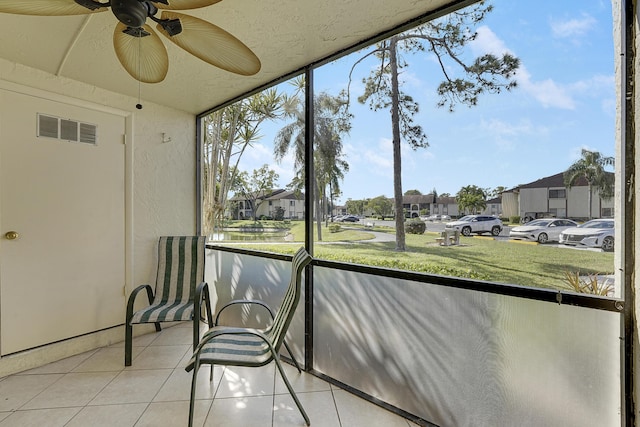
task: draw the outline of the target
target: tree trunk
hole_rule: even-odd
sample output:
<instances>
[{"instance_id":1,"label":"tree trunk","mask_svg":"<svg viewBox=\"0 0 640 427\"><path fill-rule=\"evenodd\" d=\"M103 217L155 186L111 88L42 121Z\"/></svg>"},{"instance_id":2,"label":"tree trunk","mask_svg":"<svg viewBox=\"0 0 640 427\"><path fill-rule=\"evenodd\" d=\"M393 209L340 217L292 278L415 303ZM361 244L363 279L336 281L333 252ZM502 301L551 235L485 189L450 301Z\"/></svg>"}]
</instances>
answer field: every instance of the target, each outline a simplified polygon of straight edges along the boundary
<instances>
[{"instance_id":1,"label":"tree trunk","mask_svg":"<svg viewBox=\"0 0 640 427\"><path fill-rule=\"evenodd\" d=\"M317 238L318 241L322 241L322 214L320 206L319 191L315 173L315 169L313 173L314 192L313 190L314 204L315 216L316 220Z\"/></svg>"},{"instance_id":2,"label":"tree trunk","mask_svg":"<svg viewBox=\"0 0 640 427\"><path fill-rule=\"evenodd\" d=\"M393 140L393 171L394 191L395 213L396 243L396 251L406 251L404 223L403 198L401 175L402 168L401 161L401 145L399 121L399 88L398 77L397 54L397 38L393 37L390 41L390 57L391 79L391 99L392 103L391 108L392 132Z\"/></svg>"},{"instance_id":3,"label":"tree trunk","mask_svg":"<svg viewBox=\"0 0 640 427\"><path fill-rule=\"evenodd\" d=\"M588 188L589 193L588 196L588 219L590 220L593 218L592 213L592 187L591 183L589 183Z\"/></svg>"}]
</instances>

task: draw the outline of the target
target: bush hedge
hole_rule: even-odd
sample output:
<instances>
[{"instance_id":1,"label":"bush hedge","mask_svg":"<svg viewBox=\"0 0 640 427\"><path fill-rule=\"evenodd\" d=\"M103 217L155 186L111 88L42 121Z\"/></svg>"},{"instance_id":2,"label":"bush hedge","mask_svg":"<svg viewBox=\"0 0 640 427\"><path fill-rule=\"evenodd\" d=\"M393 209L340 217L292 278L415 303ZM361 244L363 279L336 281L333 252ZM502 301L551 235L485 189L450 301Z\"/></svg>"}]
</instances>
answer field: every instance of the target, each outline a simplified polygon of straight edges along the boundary
<instances>
[{"instance_id":1,"label":"bush hedge","mask_svg":"<svg viewBox=\"0 0 640 427\"><path fill-rule=\"evenodd\" d=\"M405 222L405 232L409 234L423 234L426 230L426 225L423 221L416 219L414 219L409 221Z\"/></svg>"}]
</instances>

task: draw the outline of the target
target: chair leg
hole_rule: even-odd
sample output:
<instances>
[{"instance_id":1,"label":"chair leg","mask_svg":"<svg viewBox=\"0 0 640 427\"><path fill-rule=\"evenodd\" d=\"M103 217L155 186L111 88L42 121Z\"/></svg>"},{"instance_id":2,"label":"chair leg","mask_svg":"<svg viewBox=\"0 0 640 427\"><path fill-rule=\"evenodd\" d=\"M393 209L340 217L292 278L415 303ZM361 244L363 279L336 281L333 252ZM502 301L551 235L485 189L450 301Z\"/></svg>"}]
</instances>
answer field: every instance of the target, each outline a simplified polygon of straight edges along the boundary
<instances>
[{"instance_id":1,"label":"chair leg","mask_svg":"<svg viewBox=\"0 0 640 427\"><path fill-rule=\"evenodd\" d=\"M128 318L125 327L125 366L131 366L132 362L132 326L129 322Z\"/></svg>"},{"instance_id":2,"label":"chair leg","mask_svg":"<svg viewBox=\"0 0 640 427\"><path fill-rule=\"evenodd\" d=\"M307 426L310 426L310 422L309 418L304 409L288 379L276 354L274 357L274 360L284 382L295 403L303 417Z\"/></svg>"},{"instance_id":3,"label":"chair leg","mask_svg":"<svg viewBox=\"0 0 640 427\"><path fill-rule=\"evenodd\" d=\"M189 416L188 427L192 427L193 425L194 410L196 389L197 377L198 372L200 364L200 355L201 354L197 353L193 368L191 389L190 402ZM212 367L213 370L213 364Z\"/></svg>"}]
</instances>

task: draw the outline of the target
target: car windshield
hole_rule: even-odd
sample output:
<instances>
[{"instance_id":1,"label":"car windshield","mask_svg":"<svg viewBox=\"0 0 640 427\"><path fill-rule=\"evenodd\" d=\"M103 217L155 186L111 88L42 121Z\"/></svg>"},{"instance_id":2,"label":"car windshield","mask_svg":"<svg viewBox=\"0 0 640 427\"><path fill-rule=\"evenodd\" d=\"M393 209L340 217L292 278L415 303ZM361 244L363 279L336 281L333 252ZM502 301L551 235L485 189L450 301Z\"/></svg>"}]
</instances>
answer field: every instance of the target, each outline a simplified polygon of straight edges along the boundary
<instances>
[{"instance_id":1,"label":"car windshield","mask_svg":"<svg viewBox=\"0 0 640 427\"><path fill-rule=\"evenodd\" d=\"M614 228L614 223L615 222L611 221L592 220L585 223L581 225L578 226L581 228L599 228L597 229L606 228Z\"/></svg>"},{"instance_id":2,"label":"car windshield","mask_svg":"<svg viewBox=\"0 0 640 427\"><path fill-rule=\"evenodd\" d=\"M548 225L551 221L549 220L533 220L526 224L528 226L538 226L543 227Z\"/></svg>"},{"instance_id":3,"label":"car windshield","mask_svg":"<svg viewBox=\"0 0 640 427\"><path fill-rule=\"evenodd\" d=\"M470 221L476 217L469 215L466 216L463 216L463 217L458 220L460 221Z\"/></svg>"}]
</instances>

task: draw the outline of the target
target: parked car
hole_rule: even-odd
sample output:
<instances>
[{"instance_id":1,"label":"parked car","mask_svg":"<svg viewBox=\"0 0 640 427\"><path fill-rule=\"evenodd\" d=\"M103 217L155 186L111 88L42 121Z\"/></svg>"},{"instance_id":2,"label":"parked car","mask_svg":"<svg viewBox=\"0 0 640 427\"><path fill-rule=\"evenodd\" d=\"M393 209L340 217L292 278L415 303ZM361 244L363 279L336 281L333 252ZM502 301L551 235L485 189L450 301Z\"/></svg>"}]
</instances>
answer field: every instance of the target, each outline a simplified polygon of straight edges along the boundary
<instances>
[{"instance_id":1,"label":"parked car","mask_svg":"<svg viewBox=\"0 0 640 427\"><path fill-rule=\"evenodd\" d=\"M498 236L502 230L503 226L500 219L492 216L484 215L467 215L457 220L452 222L445 223L445 229L455 229L460 230L461 235L468 236L473 233L479 234L490 233L494 236Z\"/></svg>"},{"instance_id":2,"label":"parked car","mask_svg":"<svg viewBox=\"0 0 640 427\"><path fill-rule=\"evenodd\" d=\"M545 243L559 240L560 233L569 228L578 226L578 223L567 219L545 218L541 219L537 219L520 226L515 227L510 230L510 239L521 240L536 241L540 243Z\"/></svg>"},{"instance_id":3,"label":"parked car","mask_svg":"<svg viewBox=\"0 0 640 427\"><path fill-rule=\"evenodd\" d=\"M595 219L586 222L576 227L567 229L560 234L559 241L560 244L595 248L601 248L605 251L614 251L614 219Z\"/></svg>"},{"instance_id":4,"label":"parked car","mask_svg":"<svg viewBox=\"0 0 640 427\"><path fill-rule=\"evenodd\" d=\"M342 222L358 222L359 220L359 218L357 216L353 215L345 215L339 220Z\"/></svg>"},{"instance_id":5,"label":"parked car","mask_svg":"<svg viewBox=\"0 0 640 427\"><path fill-rule=\"evenodd\" d=\"M451 220L451 217L448 215L436 214L432 214L434 215L425 216L421 216L420 219L424 221L446 221Z\"/></svg>"}]
</instances>

